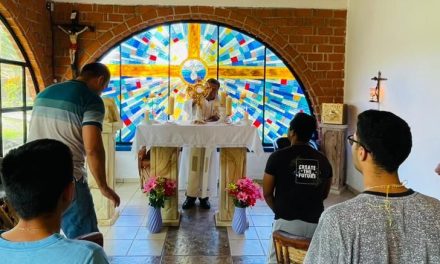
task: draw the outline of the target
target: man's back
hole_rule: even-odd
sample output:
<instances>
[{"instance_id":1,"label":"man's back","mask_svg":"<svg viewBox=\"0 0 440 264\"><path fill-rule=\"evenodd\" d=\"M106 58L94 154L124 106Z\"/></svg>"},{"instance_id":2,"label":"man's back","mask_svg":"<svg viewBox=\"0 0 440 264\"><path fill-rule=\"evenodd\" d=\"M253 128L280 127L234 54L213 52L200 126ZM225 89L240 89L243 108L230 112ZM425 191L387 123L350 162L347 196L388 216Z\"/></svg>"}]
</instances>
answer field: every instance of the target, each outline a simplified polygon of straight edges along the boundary
<instances>
[{"instance_id":1,"label":"man's back","mask_svg":"<svg viewBox=\"0 0 440 264\"><path fill-rule=\"evenodd\" d=\"M322 263L392 263L440 263L440 201L410 190L408 192L399 194L389 194L388 198L376 193L363 193L350 200L327 209L322 215L307 255L305 263L317 264Z\"/></svg>"},{"instance_id":2,"label":"man's back","mask_svg":"<svg viewBox=\"0 0 440 264\"><path fill-rule=\"evenodd\" d=\"M90 264L94 263L99 264L103 264L108 263L105 253L101 247L91 242L85 241L70 240L65 238L59 234L54 234L41 240L30 242L11 242L0 237L0 262L5 261L4 263L13 264L25 264L29 263L34 264L46 263L81 264Z\"/></svg>"},{"instance_id":3,"label":"man's back","mask_svg":"<svg viewBox=\"0 0 440 264\"><path fill-rule=\"evenodd\" d=\"M327 179L332 177L331 165L323 154L307 145L296 145L274 152L270 157L266 166L265 172L274 176L275 182L275 194L274 205L275 219L281 218L287 220L293 220L297 219L312 223L317 223L320 215L324 209L323 203L326 193L326 187Z\"/></svg>"},{"instance_id":4,"label":"man's back","mask_svg":"<svg viewBox=\"0 0 440 264\"><path fill-rule=\"evenodd\" d=\"M47 88L38 95L35 102L33 110L28 141L44 138L56 139L68 145L72 152L74 164L74 175L78 180L85 175L84 166L84 159L85 153L82 135L82 126L88 124L96 125L101 128L104 114L104 106L101 98L88 89L85 83L77 80L73 80L62 83L53 85Z\"/></svg>"}]
</instances>

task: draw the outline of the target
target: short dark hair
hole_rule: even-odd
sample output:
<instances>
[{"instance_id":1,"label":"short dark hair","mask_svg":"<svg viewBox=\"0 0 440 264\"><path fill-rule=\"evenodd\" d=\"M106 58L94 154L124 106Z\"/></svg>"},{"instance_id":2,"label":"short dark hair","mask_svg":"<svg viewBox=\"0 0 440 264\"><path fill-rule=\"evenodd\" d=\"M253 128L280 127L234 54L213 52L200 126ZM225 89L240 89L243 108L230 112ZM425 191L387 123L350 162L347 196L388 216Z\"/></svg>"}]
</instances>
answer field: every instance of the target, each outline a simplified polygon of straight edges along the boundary
<instances>
[{"instance_id":1,"label":"short dark hair","mask_svg":"<svg viewBox=\"0 0 440 264\"><path fill-rule=\"evenodd\" d=\"M211 78L207 80L208 83L216 85L218 87L220 87L220 83L217 79Z\"/></svg>"},{"instance_id":2,"label":"short dark hair","mask_svg":"<svg viewBox=\"0 0 440 264\"><path fill-rule=\"evenodd\" d=\"M412 147L412 137L409 125L401 118L391 112L374 110L367 110L358 115L357 128L356 134L358 139L372 154L373 159L376 164L388 172L392 172L397 171L398 168L409 155Z\"/></svg>"},{"instance_id":3,"label":"short dark hair","mask_svg":"<svg viewBox=\"0 0 440 264\"><path fill-rule=\"evenodd\" d=\"M66 145L58 141L50 139L40 139L25 144L18 148L12 150L4 157L1 171L7 199L22 219L29 220L45 214L54 212L56 208L62 193L68 185L73 179L73 164L71 151Z\"/></svg>"},{"instance_id":4,"label":"short dark hair","mask_svg":"<svg viewBox=\"0 0 440 264\"><path fill-rule=\"evenodd\" d=\"M105 65L101 63L95 62L93 63L87 64L81 69L80 76L85 78L88 79L93 78L97 78L103 76L106 82L110 80L110 72L106 65Z\"/></svg>"},{"instance_id":5,"label":"short dark hair","mask_svg":"<svg viewBox=\"0 0 440 264\"><path fill-rule=\"evenodd\" d=\"M291 121L290 124L289 130L294 131L296 134L299 140L303 142L308 142L317 128L316 119L312 116L302 112L298 112Z\"/></svg>"}]
</instances>

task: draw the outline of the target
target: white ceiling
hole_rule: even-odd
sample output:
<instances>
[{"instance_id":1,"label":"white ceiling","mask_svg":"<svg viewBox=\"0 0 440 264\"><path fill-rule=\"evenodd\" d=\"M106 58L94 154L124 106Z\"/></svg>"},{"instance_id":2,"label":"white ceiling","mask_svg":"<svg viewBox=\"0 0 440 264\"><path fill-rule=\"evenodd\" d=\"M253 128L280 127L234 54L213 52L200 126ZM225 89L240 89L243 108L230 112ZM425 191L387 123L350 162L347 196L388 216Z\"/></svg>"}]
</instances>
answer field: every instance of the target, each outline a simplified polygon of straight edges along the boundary
<instances>
[{"instance_id":1,"label":"white ceiling","mask_svg":"<svg viewBox=\"0 0 440 264\"><path fill-rule=\"evenodd\" d=\"M107 4L128 5L172 5L176 6L179 5L202 6L231 7L262 7L285 8L304 8L327 9L347 9L348 4L348 0L221 0L217 1L207 0L121 0L96 0L92 1L88 0L53 0L56 2L85 3Z\"/></svg>"}]
</instances>

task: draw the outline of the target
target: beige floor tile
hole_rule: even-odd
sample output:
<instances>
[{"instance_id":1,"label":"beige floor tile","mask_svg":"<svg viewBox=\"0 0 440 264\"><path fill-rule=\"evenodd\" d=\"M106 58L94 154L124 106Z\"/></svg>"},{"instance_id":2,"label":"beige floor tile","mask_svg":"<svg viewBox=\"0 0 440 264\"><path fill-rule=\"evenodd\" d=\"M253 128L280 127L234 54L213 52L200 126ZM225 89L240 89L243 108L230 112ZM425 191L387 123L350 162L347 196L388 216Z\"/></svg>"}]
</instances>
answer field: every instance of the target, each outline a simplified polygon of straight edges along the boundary
<instances>
[{"instance_id":1,"label":"beige floor tile","mask_svg":"<svg viewBox=\"0 0 440 264\"><path fill-rule=\"evenodd\" d=\"M264 255L264 252L262 248L261 244L259 240L230 240L230 246L231 254L232 256L259 255Z\"/></svg>"},{"instance_id":2,"label":"beige floor tile","mask_svg":"<svg viewBox=\"0 0 440 264\"><path fill-rule=\"evenodd\" d=\"M134 240L127 254L127 255L132 256L139 256L143 255L154 256L161 256L163 250L164 242L166 240Z\"/></svg>"}]
</instances>

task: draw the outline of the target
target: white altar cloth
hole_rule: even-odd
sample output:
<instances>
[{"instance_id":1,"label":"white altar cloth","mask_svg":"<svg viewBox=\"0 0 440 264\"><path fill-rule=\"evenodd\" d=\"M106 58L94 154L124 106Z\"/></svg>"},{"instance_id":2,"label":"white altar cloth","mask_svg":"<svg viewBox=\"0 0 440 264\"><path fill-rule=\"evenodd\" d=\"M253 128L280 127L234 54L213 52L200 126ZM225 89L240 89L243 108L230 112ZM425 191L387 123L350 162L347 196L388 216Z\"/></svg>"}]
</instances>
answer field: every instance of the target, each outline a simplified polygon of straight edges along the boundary
<instances>
[{"instance_id":1,"label":"white altar cloth","mask_svg":"<svg viewBox=\"0 0 440 264\"><path fill-rule=\"evenodd\" d=\"M152 147L217 147L221 148L234 147L245 147L259 155L264 153L261 140L256 127L249 125L238 125L234 124L230 125L217 122L212 122L202 125L196 125L189 122L175 123L171 123L167 122L162 124L147 124L143 123L137 126L135 136L132 147L132 151L137 157L137 153L141 146L146 146L148 149Z\"/></svg>"}]
</instances>

